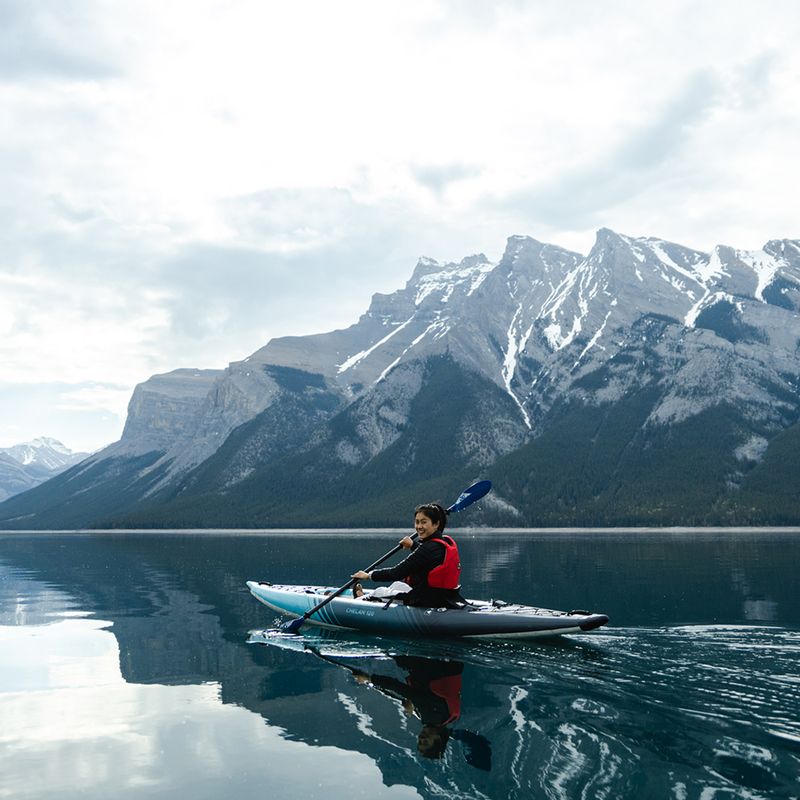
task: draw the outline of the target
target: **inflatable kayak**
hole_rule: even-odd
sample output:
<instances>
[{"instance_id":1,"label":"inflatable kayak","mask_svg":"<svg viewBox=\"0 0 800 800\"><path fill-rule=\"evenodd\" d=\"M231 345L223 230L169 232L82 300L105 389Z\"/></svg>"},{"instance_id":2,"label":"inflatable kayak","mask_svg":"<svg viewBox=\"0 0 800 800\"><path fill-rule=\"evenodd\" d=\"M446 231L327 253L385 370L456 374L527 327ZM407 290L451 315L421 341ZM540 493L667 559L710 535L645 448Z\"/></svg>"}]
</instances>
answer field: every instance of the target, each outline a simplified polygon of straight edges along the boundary
<instances>
[{"instance_id":1,"label":"inflatable kayak","mask_svg":"<svg viewBox=\"0 0 800 800\"><path fill-rule=\"evenodd\" d=\"M601 627L609 621L607 615L585 611L557 611L496 601L469 600L465 609L423 608L407 606L395 600L370 600L370 591L361 597L355 598L350 594L338 596L308 618L307 623L327 628L356 630L376 634L417 637L529 638L586 632ZM274 611L290 617L299 617L324 600L337 587L274 585L267 582L248 581L247 586L256 599Z\"/></svg>"}]
</instances>

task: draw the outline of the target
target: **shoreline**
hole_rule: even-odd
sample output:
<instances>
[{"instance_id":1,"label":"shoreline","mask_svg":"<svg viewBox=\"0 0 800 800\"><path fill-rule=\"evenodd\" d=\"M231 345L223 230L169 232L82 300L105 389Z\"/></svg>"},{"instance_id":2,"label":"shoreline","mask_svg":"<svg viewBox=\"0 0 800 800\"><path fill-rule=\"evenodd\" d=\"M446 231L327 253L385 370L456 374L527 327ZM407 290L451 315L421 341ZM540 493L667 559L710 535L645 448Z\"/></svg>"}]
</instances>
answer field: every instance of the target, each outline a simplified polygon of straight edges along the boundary
<instances>
[{"instance_id":1,"label":"shoreline","mask_svg":"<svg viewBox=\"0 0 800 800\"><path fill-rule=\"evenodd\" d=\"M333 528L268 528L264 529L238 528L174 528L98 529L0 530L0 537L24 535L30 536L45 535L141 535L145 534L178 536L183 535L258 536L279 536L304 535L337 536L355 532L369 534L399 535L408 533L408 527L386 528L337 527ZM800 534L800 526L726 526L602 527L552 527L532 528L454 527L459 535L492 535L496 534L517 535L555 534L559 535L582 534L669 534L726 533L730 534L749 533L785 533Z\"/></svg>"}]
</instances>

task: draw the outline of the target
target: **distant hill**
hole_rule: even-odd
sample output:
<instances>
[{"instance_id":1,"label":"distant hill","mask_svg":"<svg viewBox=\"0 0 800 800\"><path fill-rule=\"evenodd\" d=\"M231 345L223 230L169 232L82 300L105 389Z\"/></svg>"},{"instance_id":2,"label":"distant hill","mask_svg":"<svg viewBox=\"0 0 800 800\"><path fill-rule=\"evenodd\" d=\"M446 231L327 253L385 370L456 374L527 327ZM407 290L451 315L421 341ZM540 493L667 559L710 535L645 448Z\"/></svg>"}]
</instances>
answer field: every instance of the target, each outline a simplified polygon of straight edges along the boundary
<instances>
[{"instance_id":1,"label":"distant hill","mask_svg":"<svg viewBox=\"0 0 800 800\"><path fill-rule=\"evenodd\" d=\"M633 238L602 228L588 256L522 236L512 236L499 263L478 254L448 265L421 258L406 286L391 294L376 294L365 314L350 328L311 336L279 338L223 371L178 370L151 378L134 390L122 440L39 486L0 505L0 527L150 526L251 527L322 525L393 525L406 523L413 503L430 499L450 500L473 478L491 477L496 490L470 513L470 521L497 525L800 524L800 241L775 239L756 252L718 245L710 254L655 238Z\"/></svg>"},{"instance_id":2,"label":"distant hill","mask_svg":"<svg viewBox=\"0 0 800 800\"><path fill-rule=\"evenodd\" d=\"M0 501L36 486L87 457L88 453L74 453L57 440L49 437L41 437L32 441L0 449Z\"/></svg>"}]
</instances>

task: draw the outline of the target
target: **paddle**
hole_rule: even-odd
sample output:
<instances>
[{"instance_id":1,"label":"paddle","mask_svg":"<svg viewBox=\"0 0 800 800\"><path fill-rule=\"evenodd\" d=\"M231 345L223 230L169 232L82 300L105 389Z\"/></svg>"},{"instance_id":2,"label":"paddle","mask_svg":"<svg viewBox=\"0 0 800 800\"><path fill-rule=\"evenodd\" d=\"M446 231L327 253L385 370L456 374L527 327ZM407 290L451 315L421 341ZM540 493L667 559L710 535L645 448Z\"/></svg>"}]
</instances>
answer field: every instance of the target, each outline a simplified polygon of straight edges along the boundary
<instances>
[{"instance_id":1,"label":"paddle","mask_svg":"<svg viewBox=\"0 0 800 800\"><path fill-rule=\"evenodd\" d=\"M491 490L491 481L485 480L476 483L467 488L450 507L446 509L447 514L459 512L486 495ZM350 588L357 582L357 578L351 578L347 583L329 595L321 602L306 612L300 617L294 619L284 624L279 628L282 632L297 633L306 620L323 607ZM402 545L398 544L383 556L366 568L365 572L370 572L383 562L402 549ZM414 540L418 535L414 533L409 537Z\"/></svg>"}]
</instances>

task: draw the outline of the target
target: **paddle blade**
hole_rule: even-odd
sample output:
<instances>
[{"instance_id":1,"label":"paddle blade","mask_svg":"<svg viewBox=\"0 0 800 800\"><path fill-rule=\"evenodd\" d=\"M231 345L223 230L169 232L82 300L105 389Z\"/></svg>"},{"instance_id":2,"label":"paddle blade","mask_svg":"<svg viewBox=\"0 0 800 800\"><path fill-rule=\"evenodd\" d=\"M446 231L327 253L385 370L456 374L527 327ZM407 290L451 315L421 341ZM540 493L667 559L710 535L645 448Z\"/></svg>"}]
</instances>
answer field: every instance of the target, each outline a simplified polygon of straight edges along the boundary
<instances>
[{"instance_id":1,"label":"paddle blade","mask_svg":"<svg viewBox=\"0 0 800 800\"><path fill-rule=\"evenodd\" d=\"M492 486L491 481L486 480L478 482L467 488L447 510L451 514L462 510L483 497L491 490Z\"/></svg>"},{"instance_id":2,"label":"paddle blade","mask_svg":"<svg viewBox=\"0 0 800 800\"><path fill-rule=\"evenodd\" d=\"M284 633L297 634L305 621L304 617L299 617L281 625L279 630Z\"/></svg>"}]
</instances>

